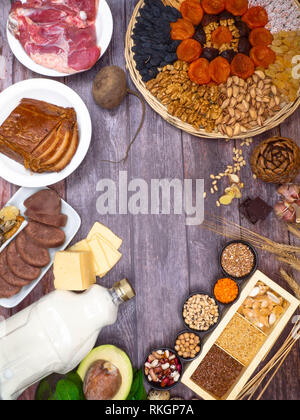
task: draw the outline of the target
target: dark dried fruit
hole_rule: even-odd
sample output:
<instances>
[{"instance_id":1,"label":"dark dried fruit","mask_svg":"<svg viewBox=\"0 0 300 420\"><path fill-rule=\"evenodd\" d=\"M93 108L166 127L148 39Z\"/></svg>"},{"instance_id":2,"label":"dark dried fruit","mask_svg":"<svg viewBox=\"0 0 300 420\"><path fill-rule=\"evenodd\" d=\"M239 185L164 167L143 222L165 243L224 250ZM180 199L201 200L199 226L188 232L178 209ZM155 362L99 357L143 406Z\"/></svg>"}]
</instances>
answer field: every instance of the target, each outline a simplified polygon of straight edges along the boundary
<instances>
[{"instance_id":1,"label":"dark dried fruit","mask_svg":"<svg viewBox=\"0 0 300 420\"><path fill-rule=\"evenodd\" d=\"M196 30L194 37L194 39L195 39L203 45L207 44L206 43L206 35L202 26L200 25L199 25Z\"/></svg>"},{"instance_id":2,"label":"dark dried fruit","mask_svg":"<svg viewBox=\"0 0 300 420\"><path fill-rule=\"evenodd\" d=\"M236 20L235 25L239 32L240 37L248 37L250 33L250 29L246 23L242 21L237 21Z\"/></svg>"},{"instance_id":3,"label":"dark dried fruit","mask_svg":"<svg viewBox=\"0 0 300 420\"><path fill-rule=\"evenodd\" d=\"M231 64L232 61L237 54L237 52L231 49L229 50L223 51L221 54L222 57L224 58Z\"/></svg>"},{"instance_id":4,"label":"dark dried fruit","mask_svg":"<svg viewBox=\"0 0 300 420\"><path fill-rule=\"evenodd\" d=\"M202 53L201 58L204 58L208 60L208 61L212 61L213 60L219 56L219 50L214 48L204 48Z\"/></svg>"},{"instance_id":5,"label":"dark dried fruit","mask_svg":"<svg viewBox=\"0 0 300 420\"><path fill-rule=\"evenodd\" d=\"M250 43L248 38L244 37L243 37L239 39L238 52L249 56L250 52L250 51L252 47Z\"/></svg>"},{"instance_id":6,"label":"dark dried fruit","mask_svg":"<svg viewBox=\"0 0 300 420\"><path fill-rule=\"evenodd\" d=\"M204 27L212 23L218 23L219 21L219 17L218 15L214 15L204 14L204 16L201 22L201 25Z\"/></svg>"},{"instance_id":7,"label":"dark dried fruit","mask_svg":"<svg viewBox=\"0 0 300 420\"><path fill-rule=\"evenodd\" d=\"M223 20L228 20L230 19L235 20L235 16L233 15L229 12L225 10L225 11L222 12L219 16L220 21Z\"/></svg>"}]
</instances>

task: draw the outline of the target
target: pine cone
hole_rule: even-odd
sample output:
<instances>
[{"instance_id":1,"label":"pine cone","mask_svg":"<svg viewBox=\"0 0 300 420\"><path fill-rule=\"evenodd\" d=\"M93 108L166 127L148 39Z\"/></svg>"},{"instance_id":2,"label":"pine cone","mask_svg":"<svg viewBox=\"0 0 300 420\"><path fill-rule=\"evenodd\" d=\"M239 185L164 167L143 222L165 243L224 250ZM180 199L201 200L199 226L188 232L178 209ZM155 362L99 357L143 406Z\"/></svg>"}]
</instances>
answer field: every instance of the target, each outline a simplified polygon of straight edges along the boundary
<instances>
[{"instance_id":1,"label":"pine cone","mask_svg":"<svg viewBox=\"0 0 300 420\"><path fill-rule=\"evenodd\" d=\"M254 151L251 158L251 165L253 173L259 178L266 182L281 184L292 182L298 174L300 169L300 150L296 143L291 139L280 137L274 137L262 142Z\"/></svg>"}]
</instances>

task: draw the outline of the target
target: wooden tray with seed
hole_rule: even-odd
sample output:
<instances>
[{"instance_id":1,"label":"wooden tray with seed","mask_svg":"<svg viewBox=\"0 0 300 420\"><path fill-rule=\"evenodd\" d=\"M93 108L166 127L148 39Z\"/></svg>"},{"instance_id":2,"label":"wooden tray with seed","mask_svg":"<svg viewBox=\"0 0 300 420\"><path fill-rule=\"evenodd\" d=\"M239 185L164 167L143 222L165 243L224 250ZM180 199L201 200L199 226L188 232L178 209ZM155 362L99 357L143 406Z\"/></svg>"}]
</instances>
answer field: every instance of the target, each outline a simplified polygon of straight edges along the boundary
<instances>
[{"instance_id":1,"label":"wooden tray with seed","mask_svg":"<svg viewBox=\"0 0 300 420\"><path fill-rule=\"evenodd\" d=\"M261 271L256 271L252 278L247 282L238 300L228 311L219 325L209 338L203 348L201 355L193 362L189 366L183 375L182 382L194 392L202 398L206 400L233 400L237 399L243 388L261 363L267 356L277 341L300 304L298 300L266 276ZM212 352L224 354L227 363L231 359L235 368L239 368L237 377L231 380L229 388L222 396L213 394L212 389L213 384L200 385L196 383L195 378L201 378L203 381L203 371L201 374L201 367L205 368L205 365ZM253 296L253 292L258 284L265 286L272 299L277 300L282 306L282 310L278 311L277 306L274 311L279 314L277 321L267 328L265 324L260 328L260 325L249 321L244 314L247 314L246 310L242 311L241 308L247 307L249 297ZM222 375L222 368L217 375L206 370L207 376L215 381L217 377ZM242 336L238 338L235 328L241 329L245 327L248 334L239 334ZM220 383L218 388L216 392L220 391ZM210 359L210 366L214 363ZM253 332L253 339L250 337Z\"/></svg>"}]
</instances>

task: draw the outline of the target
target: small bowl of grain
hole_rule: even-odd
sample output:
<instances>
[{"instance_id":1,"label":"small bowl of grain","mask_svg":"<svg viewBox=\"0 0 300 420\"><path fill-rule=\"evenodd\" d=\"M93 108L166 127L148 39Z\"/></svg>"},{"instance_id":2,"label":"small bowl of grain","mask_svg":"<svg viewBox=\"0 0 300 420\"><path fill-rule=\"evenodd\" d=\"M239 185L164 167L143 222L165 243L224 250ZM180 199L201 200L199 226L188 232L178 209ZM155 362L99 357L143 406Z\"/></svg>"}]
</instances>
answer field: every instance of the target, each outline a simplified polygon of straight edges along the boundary
<instances>
[{"instance_id":1,"label":"small bowl of grain","mask_svg":"<svg viewBox=\"0 0 300 420\"><path fill-rule=\"evenodd\" d=\"M220 254L220 263L222 271L225 276L230 278L236 281L242 281L246 280L252 276L256 271L258 267L258 256L257 252L253 246L249 243L245 241L241 240L235 240L226 244L223 248Z\"/></svg>"},{"instance_id":2,"label":"small bowl of grain","mask_svg":"<svg viewBox=\"0 0 300 420\"><path fill-rule=\"evenodd\" d=\"M221 318L221 308L218 302L214 298L210 296L206 293L198 292L190 295L185 301L182 310L182 314L183 320L185 325L188 330L194 333L203 335L208 333L215 329L219 323Z\"/></svg>"},{"instance_id":3,"label":"small bowl of grain","mask_svg":"<svg viewBox=\"0 0 300 420\"><path fill-rule=\"evenodd\" d=\"M190 362L194 360L198 357L201 352L202 347L201 338L198 334L192 333L188 330L184 330L178 334L175 343L175 349L178 355L183 362Z\"/></svg>"}]
</instances>

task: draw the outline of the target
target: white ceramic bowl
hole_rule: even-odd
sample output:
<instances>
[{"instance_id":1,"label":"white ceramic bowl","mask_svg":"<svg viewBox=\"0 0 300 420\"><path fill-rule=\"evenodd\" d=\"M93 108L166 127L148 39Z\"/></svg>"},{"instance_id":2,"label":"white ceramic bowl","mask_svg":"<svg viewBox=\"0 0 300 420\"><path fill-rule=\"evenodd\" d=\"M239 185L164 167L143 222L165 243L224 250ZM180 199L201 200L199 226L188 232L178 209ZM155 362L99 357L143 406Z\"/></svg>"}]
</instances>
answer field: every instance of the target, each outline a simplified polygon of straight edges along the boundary
<instances>
[{"instance_id":1,"label":"white ceramic bowl","mask_svg":"<svg viewBox=\"0 0 300 420\"><path fill-rule=\"evenodd\" d=\"M110 43L112 37L113 31L113 19L111 11L106 1L104 0L100 0L99 7L95 24L97 33L97 43L101 50L101 54L100 59L106 51ZM23 65L29 69L34 72L45 76L54 77L67 77L71 75L63 73L47 68L35 63L27 54L23 48L21 44L13 35L9 30L7 24L7 37L9 45L14 55Z\"/></svg>"},{"instance_id":2,"label":"white ceramic bowl","mask_svg":"<svg viewBox=\"0 0 300 420\"><path fill-rule=\"evenodd\" d=\"M20 164L0 153L0 177L13 184L25 187L43 187L52 185L63 180L76 170L86 156L90 145L92 133L92 125L89 111L79 95L70 88L59 82L46 79L31 79L14 84L0 94L0 126L9 115L18 105L22 98L28 98L42 100L59 106L68 107L72 107L76 110L79 132L79 144L76 153L68 166L62 172L43 173L41 174L33 173Z\"/></svg>"}]
</instances>

